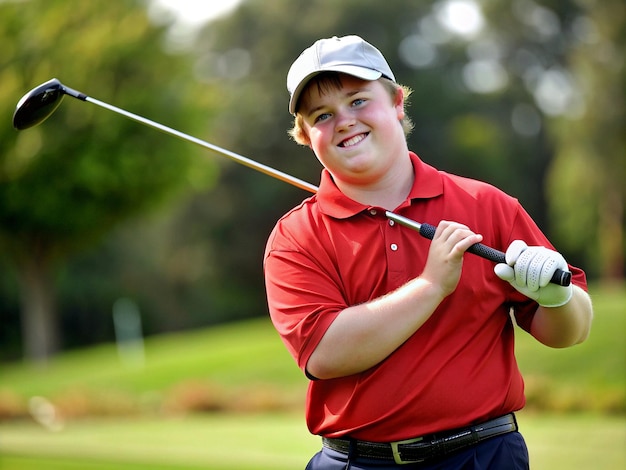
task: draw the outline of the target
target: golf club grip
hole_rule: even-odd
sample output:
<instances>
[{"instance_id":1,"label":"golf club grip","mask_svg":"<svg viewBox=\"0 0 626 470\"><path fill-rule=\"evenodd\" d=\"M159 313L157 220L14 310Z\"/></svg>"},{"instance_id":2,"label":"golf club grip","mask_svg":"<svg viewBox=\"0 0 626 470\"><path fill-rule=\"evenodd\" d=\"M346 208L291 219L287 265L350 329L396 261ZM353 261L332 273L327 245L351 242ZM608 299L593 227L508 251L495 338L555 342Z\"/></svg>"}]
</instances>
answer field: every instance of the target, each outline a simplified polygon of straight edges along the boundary
<instances>
[{"instance_id":1,"label":"golf club grip","mask_svg":"<svg viewBox=\"0 0 626 470\"><path fill-rule=\"evenodd\" d=\"M478 243L471 246L467 251L481 257L497 263L505 263L505 253L480 243ZM554 273L550 281L552 283L563 286L568 286L571 282L571 272L557 269ZM436 227L426 223L422 223L418 233L424 237L431 240L434 238Z\"/></svg>"}]
</instances>

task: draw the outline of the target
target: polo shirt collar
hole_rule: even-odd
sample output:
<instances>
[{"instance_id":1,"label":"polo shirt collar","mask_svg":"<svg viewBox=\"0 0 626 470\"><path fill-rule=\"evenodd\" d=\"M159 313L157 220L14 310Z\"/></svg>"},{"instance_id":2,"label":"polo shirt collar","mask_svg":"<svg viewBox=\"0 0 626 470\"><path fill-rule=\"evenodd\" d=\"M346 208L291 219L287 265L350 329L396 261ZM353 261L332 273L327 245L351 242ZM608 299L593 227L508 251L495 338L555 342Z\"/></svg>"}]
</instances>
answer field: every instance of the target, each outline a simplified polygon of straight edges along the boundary
<instances>
[{"instance_id":1,"label":"polo shirt collar","mask_svg":"<svg viewBox=\"0 0 626 470\"><path fill-rule=\"evenodd\" d=\"M324 169L322 172L320 185L317 194L317 199L320 209L323 213L332 217L341 219L348 218L357 214L370 208L345 196L338 188L332 178L328 170ZM407 199L402 205L410 205L411 201L417 199L426 199L438 196L443 193L443 183L440 173L433 167L425 163L413 152L409 152L415 174L415 178L413 186Z\"/></svg>"}]
</instances>

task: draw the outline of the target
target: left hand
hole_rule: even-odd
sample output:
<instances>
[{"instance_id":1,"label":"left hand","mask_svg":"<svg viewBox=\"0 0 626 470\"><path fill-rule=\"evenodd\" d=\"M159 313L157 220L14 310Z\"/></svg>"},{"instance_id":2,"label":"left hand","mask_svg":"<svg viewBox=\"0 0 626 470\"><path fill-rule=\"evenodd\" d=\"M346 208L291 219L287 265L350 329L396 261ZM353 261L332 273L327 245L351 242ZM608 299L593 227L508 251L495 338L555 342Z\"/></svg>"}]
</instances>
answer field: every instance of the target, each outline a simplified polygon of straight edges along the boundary
<instances>
[{"instance_id":1,"label":"left hand","mask_svg":"<svg viewBox=\"0 0 626 470\"><path fill-rule=\"evenodd\" d=\"M521 240L514 240L508 248L505 255L506 263L497 264L494 269L495 274L500 278L508 282L517 290L526 296L534 300L543 307L559 307L564 305L571 299L573 291L573 285L562 286L550 282L552 276L557 269L568 270L567 262L560 253L540 246L529 246Z\"/></svg>"}]
</instances>

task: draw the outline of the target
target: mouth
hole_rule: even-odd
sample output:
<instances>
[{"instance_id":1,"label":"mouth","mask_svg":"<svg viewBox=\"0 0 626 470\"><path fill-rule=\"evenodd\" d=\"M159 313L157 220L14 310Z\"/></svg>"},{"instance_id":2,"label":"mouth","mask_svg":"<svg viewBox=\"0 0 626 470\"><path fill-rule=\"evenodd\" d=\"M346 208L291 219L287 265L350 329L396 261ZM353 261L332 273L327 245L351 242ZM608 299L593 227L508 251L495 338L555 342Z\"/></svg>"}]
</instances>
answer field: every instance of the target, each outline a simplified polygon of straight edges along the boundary
<instances>
[{"instance_id":1,"label":"mouth","mask_svg":"<svg viewBox=\"0 0 626 470\"><path fill-rule=\"evenodd\" d=\"M363 133L349 138L343 141L338 144L338 147L345 148L351 147L356 145L363 140L370 134L368 133Z\"/></svg>"}]
</instances>

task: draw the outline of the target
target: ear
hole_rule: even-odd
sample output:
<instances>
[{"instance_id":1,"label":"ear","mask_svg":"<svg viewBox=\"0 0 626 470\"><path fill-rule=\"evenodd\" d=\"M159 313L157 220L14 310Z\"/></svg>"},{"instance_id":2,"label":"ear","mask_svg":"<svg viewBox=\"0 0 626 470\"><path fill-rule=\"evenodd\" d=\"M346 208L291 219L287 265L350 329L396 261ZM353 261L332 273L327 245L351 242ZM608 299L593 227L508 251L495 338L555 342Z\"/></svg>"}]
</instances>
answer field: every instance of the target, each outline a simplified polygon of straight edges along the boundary
<instances>
[{"instance_id":1,"label":"ear","mask_svg":"<svg viewBox=\"0 0 626 470\"><path fill-rule=\"evenodd\" d=\"M307 133L303 131L302 131L300 135L301 140L302 138L301 144L307 146L312 149L311 142Z\"/></svg>"},{"instance_id":2,"label":"ear","mask_svg":"<svg viewBox=\"0 0 626 470\"><path fill-rule=\"evenodd\" d=\"M404 91L401 87L397 87L396 94L394 100L394 106L396 109L398 120L402 120L405 116L404 97Z\"/></svg>"}]
</instances>

